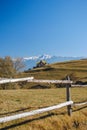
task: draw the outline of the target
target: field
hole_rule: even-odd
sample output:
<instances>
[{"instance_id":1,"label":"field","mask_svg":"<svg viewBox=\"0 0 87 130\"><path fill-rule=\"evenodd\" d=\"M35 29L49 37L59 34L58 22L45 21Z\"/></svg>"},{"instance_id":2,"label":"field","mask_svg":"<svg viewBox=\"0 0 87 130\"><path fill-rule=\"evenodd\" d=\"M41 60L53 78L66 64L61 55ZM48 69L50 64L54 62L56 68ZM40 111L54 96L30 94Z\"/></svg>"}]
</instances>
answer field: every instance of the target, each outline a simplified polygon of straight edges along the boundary
<instances>
[{"instance_id":1,"label":"field","mask_svg":"<svg viewBox=\"0 0 87 130\"><path fill-rule=\"evenodd\" d=\"M48 112L30 117L28 117L21 119L5 123L1 124L0 125L0 129L5 130L87 130L87 107L86 105L84 106L73 107L73 112L71 117L70 118L67 114L67 107L53 111ZM45 107L50 106L61 103L66 101L66 89L64 88L58 88L56 89L36 89L20 90L22 89L14 90L0 90L0 117L6 116L9 115L13 115L19 113L21 113L27 111L36 110L36 109ZM83 88L71 88L72 100L75 102L80 102L87 101L87 87Z\"/></svg>"},{"instance_id":2,"label":"field","mask_svg":"<svg viewBox=\"0 0 87 130\"><path fill-rule=\"evenodd\" d=\"M28 111L34 110L45 107L51 106L62 103L66 101L66 89L64 88L58 88L58 86L56 86L56 84L32 83L21 82L19 83L4 84L0 86L0 89L5 89L0 91L0 117L22 113ZM87 105L82 105L84 106L73 106L72 109L72 115L70 118L67 114L67 109L66 107L56 110L37 115L30 117L28 117L17 120L12 121L5 123L0 124L0 130L87 130ZM49 64L44 67L32 69L19 74L15 75L16 79L18 77L28 77L32 76L36 79L50 79L54 80L58 79L65 79L65 78L68 74L70 77L74 82L79 81L87 82L87 59L83 60L73 61L57 63L53 64ZM71 100L77 103L87 101L87 87L79 87L75 88L71 88ZM33 88L34 89L31 89L29 88ZM35 88L37 88L39 89L35 89ZM52 88L50 89L47 88Z\"/></svg>"}]
</instances>

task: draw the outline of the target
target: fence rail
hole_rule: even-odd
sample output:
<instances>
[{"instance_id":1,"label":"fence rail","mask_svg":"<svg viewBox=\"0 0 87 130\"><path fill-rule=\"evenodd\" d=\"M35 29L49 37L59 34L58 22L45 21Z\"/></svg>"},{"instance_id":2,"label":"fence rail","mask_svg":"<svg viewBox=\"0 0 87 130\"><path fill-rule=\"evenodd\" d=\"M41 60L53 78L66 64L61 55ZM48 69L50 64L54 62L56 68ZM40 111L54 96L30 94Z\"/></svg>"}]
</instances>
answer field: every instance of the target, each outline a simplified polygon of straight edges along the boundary
<instances>
[{"instance_id":1,"label":"fence rail","mask_svg":"<svg viewBox=\"0 0 87 130\"><path fill-rule=\"evenodd\" d=\"M9 83L16 82L25 81L29 82L42 83L57 83L68 84L72 84L73 82L74 81L62 80L43 80L39 79L41 80L34 79L34 77L25 77L27 78L23 78L9 79L0 79L0 84Z\"/></svg>"},{"instance_id":2,"label":"fence rail","mask_svg":"<svg viewBox=\"0 0 87 130\"><path fill-rule=\"evenodd\" d=\"M28 77L26 78L22 78L10 79L0 79L0 84L10 83L15 82L26 81L33 80L35 78L33 77Z\"/></svg>"},{"instance_id":3,"label":"fence rail","mask_svg":"<svg viewBox=\"0 0 87 130\"><path fill-rule=\"evenodd\" d=\"M39 79L41 80L31 79L33 80L28 80L28 82L43 83L53 83L66 84L72 84L73 82L74 81L64 80L43 80Z\"/></svg>"},{"instance_id":4,"label":"fence rail","mask_svg":"<svg viewBox=\"0 0 87 130\"><path fill-rule=\"evenodd\" d=\"M87 104L87 102L82 102L84 103L74 103L74 106L78 106L85 105Z\"/></svg>"},{"instance_id":5,"label":"fence rail","mask_svg":"<svg viewBox=\"0 0 87 130\"><path fill-rule=\"evenodd\" d=\"M70 85L73 87L87 87L87 85L83 85L75 84Z\"/></svg>"},{"instance_id":6,"label":"fence rail","mask_svg":"<svg viewBox=\"0 0 87 130\"><path fill-rule=\"evenodd\" d=\"M4 117L0 118L0 123L2 123L14 120L19 119L24 117L31 116L45 112L46 112L57 109L70 105L74 104L73 103L73 101L67 101L69 102L65 102L58 105L52 106L45 108L35 110L28 112L26 112L24 113L11 116Z\"/></svg>"}]
</instances>

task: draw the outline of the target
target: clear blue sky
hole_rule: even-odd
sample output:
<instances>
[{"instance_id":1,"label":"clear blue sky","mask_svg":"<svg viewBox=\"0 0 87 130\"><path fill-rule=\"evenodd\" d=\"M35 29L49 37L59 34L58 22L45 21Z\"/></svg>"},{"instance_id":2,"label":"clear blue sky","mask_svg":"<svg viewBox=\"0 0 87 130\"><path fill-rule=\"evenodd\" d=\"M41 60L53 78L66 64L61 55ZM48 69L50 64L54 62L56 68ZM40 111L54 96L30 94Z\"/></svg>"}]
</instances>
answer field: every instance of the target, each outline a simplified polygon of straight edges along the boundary
<instances>
[{"instance_id":1,"label":"clear blue sky","mask_svg":"<svg viewBox=\"0 0 87 130\"><path fill-rule=\"evenodd\" d=\"M21 57L38 55L43 54L47 54L59 56L86 56L87 58L87 0L0 0L0 57L6 56L8 55L12 57Z\"/></svg>"}]
</instances>

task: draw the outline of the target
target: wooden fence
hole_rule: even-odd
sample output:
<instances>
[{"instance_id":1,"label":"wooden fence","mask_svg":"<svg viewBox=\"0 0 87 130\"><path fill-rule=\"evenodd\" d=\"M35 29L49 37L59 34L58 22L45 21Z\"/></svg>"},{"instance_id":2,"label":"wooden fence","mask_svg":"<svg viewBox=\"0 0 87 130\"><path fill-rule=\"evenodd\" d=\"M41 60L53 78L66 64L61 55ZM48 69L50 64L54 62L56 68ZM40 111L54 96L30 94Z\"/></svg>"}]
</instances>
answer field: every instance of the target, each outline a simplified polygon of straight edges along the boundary
<instances>
[{"instance_id":1,"label":"wooden fence","mask_svg":"<svg viewBox=\"0 0 87 130\"><path fill-rule=\"evenodd\" d=\"M71 116L72 112L72 107L74 104L74 103L71 99L71 93L70 92L71 84L74 82L69 80L70 79L66 80L37 80L33 78L35 77L28 77L26 78L12 79L8 79L0 80L0 84L9 83L14 82L25 81L29 82L44 83L60 83L58 84L62 83L60 84L66 84L66 99L67 101L63 103L53 106L47 107L48 108L43 108L35 110L29 112L25 112L21 114L17 114L12 116L8 116L0 118L0 123L2 123L18 119L25 117L34 115L39 114L45 112L46 112L57 109L61 108L66 106L67 107L68 115ZM87 102L83 103L77 104L74 105L82 105L87 104Z\"/></svg>"},{"instance_id":2,"label":"wooden fence","mask_svg":"<svg viewBox=\"0 0 87 130\"><path fill-rule=\"evenodd\" d=\"M25 112L21 114L18 114L11 116L4 117L0 118L0 123L2 123L10 121L17 119L23 118L24 117L31 116L45 112L46 112L57 109L70 105L74 104L73 103L73 101L67 101L69 102L62 103L58 105L52 106L45 108L34 110L29 112Z\"/></svg>"},{"instance_id":3,"label":"wooden fence","mask_svg":"<svg viewBox=\"0 0 87 130\"><path fill-rule=\"evenodd\" d=\"M0 79L0 84L10 83L15 82L26 81L33 80L35 78L33 77L27 77L25 78L21 78L11 79L13 78L7 79Z\"/></svg>"}]
</instances>

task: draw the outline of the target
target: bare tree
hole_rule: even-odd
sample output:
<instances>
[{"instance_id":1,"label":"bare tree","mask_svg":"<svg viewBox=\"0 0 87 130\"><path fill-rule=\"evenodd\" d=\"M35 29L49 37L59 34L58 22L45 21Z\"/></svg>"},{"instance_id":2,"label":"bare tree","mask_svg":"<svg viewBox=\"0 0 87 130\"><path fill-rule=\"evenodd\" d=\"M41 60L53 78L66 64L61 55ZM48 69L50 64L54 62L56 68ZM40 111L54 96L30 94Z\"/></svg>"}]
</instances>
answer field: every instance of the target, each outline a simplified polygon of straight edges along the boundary
<instances>
[{"instance_id":1,"label":"bare tree","mask_svg":"<svg viewBox=\"0 0 87 130\"><path fill-rule=\"evenodd\" d=\"M25 68L25 65L23 61L23 58L16 58L14 61L14 67L17 72L18 72L24 68Z\"/></svg>"}]
</instances>

